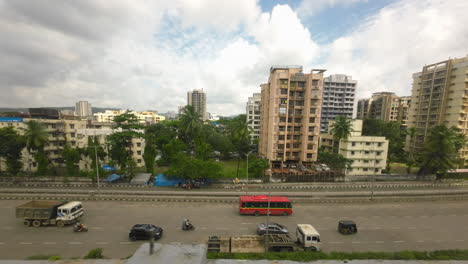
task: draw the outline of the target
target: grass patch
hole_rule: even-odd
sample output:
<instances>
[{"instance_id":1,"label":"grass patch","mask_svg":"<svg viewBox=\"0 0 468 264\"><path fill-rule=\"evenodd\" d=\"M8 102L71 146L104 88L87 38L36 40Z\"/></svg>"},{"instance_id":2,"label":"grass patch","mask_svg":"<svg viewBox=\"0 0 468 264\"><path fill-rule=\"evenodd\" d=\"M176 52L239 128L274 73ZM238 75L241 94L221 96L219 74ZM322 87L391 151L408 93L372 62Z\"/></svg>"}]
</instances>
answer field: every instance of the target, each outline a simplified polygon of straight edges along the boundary
<instances>
[{"instance_id":1,"label":"grass patch","mask_svg":"<svg viewBox=\"0 0 468 264\"><path fill-rule=\"evenodd\" d=\"M219 253L207 252L208 259L243 259L258 260L262 259L275 260L287 260L303 262L318 260L361 260L365 259L388 260L468 260L468 250L440 250L436 251L411 251L389 252L353 252L349 253L345 252L332 252L328 253L322 252L294 252L290 253L284 252L271 252L267 254L261 253Z\"/></svg>"},{"instance_id":2,"label":"grass patch","mask_svg":"<svg viewBox=\"0 0 468 264\"><path fill-rule=\"evenodd\" d=\"M407 174L407 165L403 163L390 163L390 172L396 174ZM418 166L411 168L411 174L416 174L418 171Z\"/></svg>"},{"instance_id":3,"label":"grass patch","mask_svg":"<svg viewBox=\"0 0 468 264\"><path fill-rule=\"evenodd\" d=\"M222 167L222 170L223 178L235 178L237 174L237 159L232 159L234 160L221 160L217 163ZM246 161L245 159L241 159L239 165L239 177L237 178L246 178Z\"/></svg>"},{"instance_id":4,"label":"grass patch","mask_svg":"<svg viewBox=\"0 0 468 264\"><path fill-rule=\"evenodd\" d=\"M61 259L61 257L57 255L34 255L29 257L25 260L46 260L50 261L59 260Z\"/></svg>"},{"instance_id":5,"label":"grass patch","mask_svg":"<svg viewBox=\"0 0 468 264\"><path fill-rule=\"evenodd\" d=\"M101 248L96 248L91 250L90 250L86 256L85 255L84 259L102 259L104 258L103 253L102 255L103 249Z\"/></svg>"}]
</instances>

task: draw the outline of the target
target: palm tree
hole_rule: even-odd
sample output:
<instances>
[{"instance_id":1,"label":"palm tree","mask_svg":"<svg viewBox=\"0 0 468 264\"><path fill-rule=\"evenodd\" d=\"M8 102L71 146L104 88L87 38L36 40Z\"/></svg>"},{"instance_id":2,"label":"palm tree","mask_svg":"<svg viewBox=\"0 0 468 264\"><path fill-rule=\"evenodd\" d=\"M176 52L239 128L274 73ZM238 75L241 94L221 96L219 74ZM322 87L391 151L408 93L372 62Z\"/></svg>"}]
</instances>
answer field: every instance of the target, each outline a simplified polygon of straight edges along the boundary
<instances>
[{"instance_id":1,"label":"palm tree","mask_svg":"<svg viewBox=\"0 0 468 264\"><path fill-rule=\"evenodd\" d=\"M202 120L200 114L196 112L194 107L190 105L187 105L183 110L183 111L179 118L181 122L180 123L181 134L183 135L185 141L191 145L193 151L194 142L197 136L202 124Z\"/></svg>"},{"instance_id":2,"label":"palm tree","mask_svg":"<svg viewBox=\"0 0 468 264\"><path fill-rule=\"evenodd\" d=\"M242 154L246 154L251 148L251 143L250 136L252 128L248 126L248 123L246 115L239 115L231 121L230 126L230 131L231 137L235 147L238 154L237 171L236 176L237 178L239 173L240 159Z\"/></svg>"},{"instance_id":3,"label":"palm tree","mask_svg":"<svg viewBox=\"0 0 468 264\"><path fill-rule=\"evenodd\" d=\"M44 152L44 148L46 143L48 142L48 138L49 134L43 124L33 120L29 120L31 121L26 122L26 127L24 130L24 137L26 140L26 145L27 149L30 154L35 151L37 153L33 156L38 164L38 173L41 174L45 172L47 168L48 162Z\"/></svg>"},{"instance_id":4,"label":"palm tree","mask_svg":"<svg viewBox=\"0 0 468 264\"><path fill-rule=\"evenodd\" d=\"M425 140L422 155L422 161L419 174L435 173L441 175L445 175L450 170L455 169L459 162L458 151L465 146L466 142L465 137L457 127L448 128L444 125L439 125L432 128Z\"/></svg>"},{"instance_id":5,"label":"palm tree","mask_svg":"<svg viewBox=\"0 0 468 264\"><path fill-rule=\"evenodd\" d=\"M339 146L340 139L341 140L347 140L353 130L352 127L351 119L347 119L346 117L342 116L337 116L334 122L331 127L330 133L332 134L334 139L334 143L332 147L332 152L339 152L338 148L334 148L338 146Z\"/></svg>"}]
</instances>

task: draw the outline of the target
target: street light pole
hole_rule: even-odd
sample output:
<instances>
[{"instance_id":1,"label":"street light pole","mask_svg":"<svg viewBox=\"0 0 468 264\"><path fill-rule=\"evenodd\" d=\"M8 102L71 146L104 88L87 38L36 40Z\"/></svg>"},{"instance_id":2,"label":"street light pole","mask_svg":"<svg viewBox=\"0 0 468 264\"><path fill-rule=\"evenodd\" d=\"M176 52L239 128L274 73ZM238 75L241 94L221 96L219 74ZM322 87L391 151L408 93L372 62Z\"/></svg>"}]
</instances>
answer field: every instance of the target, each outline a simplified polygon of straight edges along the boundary
<instances>
[{"instance_id":1,"label":"street light pole","mask_svg":"<svg viewBox=\"0 0 468 264\"><path fill-rule=\"evenodd\" d=\"M267 199L268 199L267 216L266 227L266 231L265 244L266 248L265 250L266 254L268 254L269 248L269 224L270 206L270 202L271 192L269 192L268 195Z\"/></svg>"},{"instance_id":2,"label":"street light pole","mask_svg":"<svg viewBox=\"0 0 468 264\"><path fill-rule=\"evenodd\" d=\"M98 158L97 153L97 146L94 146L95 150L96 167L97 181L97 186L99 192L100 186L99 170Z\"/></svg>"},{"instance_id":3,"label":"street light pole","mask_svg":"<svg viewBox=\"0 0 468 264\"><path fill-rule=\"evenodd\" d=\"M249 177L248 164L249 160L249 156L252 152L253 151L249 151L246 155L246 175L247 181L246 190L246 194L248 193Z\"/></svg>"}]
</instances>

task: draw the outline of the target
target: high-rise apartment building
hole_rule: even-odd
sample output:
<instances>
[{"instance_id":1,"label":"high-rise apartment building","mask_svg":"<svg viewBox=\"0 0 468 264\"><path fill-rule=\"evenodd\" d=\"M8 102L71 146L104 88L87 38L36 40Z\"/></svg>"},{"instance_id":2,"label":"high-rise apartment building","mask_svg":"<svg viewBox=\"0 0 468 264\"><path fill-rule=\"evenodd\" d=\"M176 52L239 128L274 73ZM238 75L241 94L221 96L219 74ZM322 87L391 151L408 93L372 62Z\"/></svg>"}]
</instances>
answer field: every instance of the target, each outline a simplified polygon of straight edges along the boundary
<instances>
[{"instance_id":1,"label":"high-rise apartment building","mask_svg":"<svg viewBox=\"0 0 468 264\"><path fill-rule=\"evenodd\" d=\"M246 107L246 115L249 128L250 126L251 132L251 141L253 144L256 139L259 139L260 131L260 107L261 93L254 93L253 96L248 98L248 101Z\"/></svg>"},{"instance_id":2,"label":"high-rise apartment building","mask_svg":"<svg viewBox=\"0 0 468 264\"><path fill-rule=\"evenodd\" d=\"M318 140L320 133L320 115L323 85L323 72L326 70L317 70L313 69L310 74L304 74L301 66L273 66L270 70L269 82L261 85L260 130L259 153L270 161L273 168L282 168L284 164L298 164L309 165L317 159L318 145Z\"/></svg>"},{"instance_id":3,"label":"high-rise apartment building","mask_svg":"<svg viewBox=\"0 0 468 264\"><path fill-rule=\"evenodd\" d=\"M199 113L202 120L208 120L206 105L207 100L206 95L206 94L203 90L203 89L199 90L195 89L196 90L190 91L187 94L187 105L189 105L193 106L196 112Z\"/></svg>"},{"instance_id":4,"label":"high-rise apartment building","mask_svg":"<svg viewBox=\"0 0 468 264\"><path fill-rule=\"evenodd\" d=\"M328 131L328 120L334 120L336 116L343 116L347 118L352 118L354 106L355 90L357 85L357 81L351 79L353 77L342 74L337 74L324 78L323 97L321 115L321 124L320 128L322 133Z\"/></svg>"},{"instance_id":5,"label":"high-rise apartment building","mask_svg":"<svg viewBox=\"0 0 468 264\"><path fill-rule=\"evenodd\" d=\"M397 121L402 123L402 125L406 125L408 115L407 115L409 106L411 101L411 98L407 96L400 97L391 92L379 92L372 94L371 98L366 99L362 99L358 101L357 113L357 119L377 119L382 120L387 122L392 121Z\"/></svg>"},{"instance_id":6,"label":"high-rise apartment building","mask_svg":"<svg viewBox=\"0 0 468 264\"><path fill-rule=\"evenodd\" d=\"M457 59L451 59L433 64L424 66L421 72L413 74L413 78L411 104L409 114L408 127L413 127L417 128L416 135L413 139L407 138L406 147L408 149L420 150L431 128L438 125L443 124L449 127L455 126L460 129L465 135L468 134L468 55L463 58ZM463 148L459 154L465 161L465 165L468 161L468 148Z\"/></svg>"},{"instance_id":7,"label":"high-rise apartment building","mask_svg":"<svg viewBox=\"0 0 468 264\"><path fill-rule=\"evenodd\" d=\"M92 116L92 106L86 101L80 101L76 103L75 110L75 115L82 117L88 117Z\"/></svg>"}]
</instances>

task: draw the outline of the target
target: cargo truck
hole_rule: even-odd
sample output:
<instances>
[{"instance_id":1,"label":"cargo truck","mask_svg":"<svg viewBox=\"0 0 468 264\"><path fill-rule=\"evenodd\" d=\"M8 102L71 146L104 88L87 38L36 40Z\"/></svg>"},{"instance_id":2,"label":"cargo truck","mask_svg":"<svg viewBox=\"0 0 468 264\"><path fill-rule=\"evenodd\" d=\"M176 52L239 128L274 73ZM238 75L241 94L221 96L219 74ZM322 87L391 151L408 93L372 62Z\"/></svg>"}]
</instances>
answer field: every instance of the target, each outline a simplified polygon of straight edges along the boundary
<instances>
[{"instance_id":1,"label":"cargo truck","mask_svg":"<svg viewBox=\"0 0 468 264\"><path fill-rule=\"evenodd\" d=\"M277 234L259 235L255 236L251 235L241 236L225 237L211 236L208 240L208 252L219 252L234 253L238 252L251 253L262 253L266 251L282 252L305 251L320 251L320 235L312 225L308 224L298 224L296 230L296 235L297 239L293 240L288 234Z\"/></svg>"},{"instance_id":2,"label":"cargo truck","mask_svg":"<svg viewBox=\"0 0 468 264\"><path fill-rule=\"evenodd\" d=\"M35 200L16 207L16 218L22 218L25 226L32 226L37 227L49 225L55 225L59 227L62 227L68 224L72 224L76 222L84 215L84 211L81 202L77 201L66 202L60 201L39 201Z\"/></svg>"}]
</instances>

